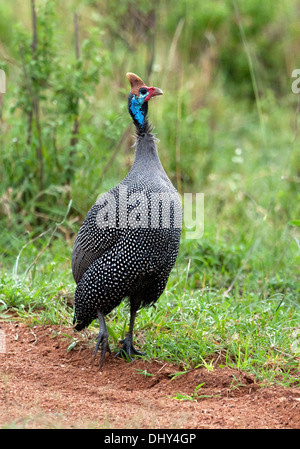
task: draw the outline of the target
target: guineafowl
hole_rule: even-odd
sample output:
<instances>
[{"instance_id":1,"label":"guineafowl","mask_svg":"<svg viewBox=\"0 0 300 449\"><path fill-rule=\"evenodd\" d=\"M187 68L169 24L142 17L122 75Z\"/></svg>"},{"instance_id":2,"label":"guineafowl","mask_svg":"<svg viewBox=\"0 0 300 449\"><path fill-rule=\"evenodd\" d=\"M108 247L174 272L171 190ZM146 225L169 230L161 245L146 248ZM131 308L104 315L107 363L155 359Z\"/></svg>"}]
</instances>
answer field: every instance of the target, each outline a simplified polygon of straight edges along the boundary
<instances>
[{"instance_id":1,"label":"guineafowl","mask_svg":"<svg viewBox=\"0 0 300 449\"><path fill-rule=\"evenodd\" d=\"M159 88L146 86L139 76L132 73L126 73L131 86L128 100L128 109L136 128L135 159L129 172L122 182L100 197L88 213L75 240L72 257L72 269L74 278L77 284L74 303L74 319L75 329L79 331L88 326L94 319L99 318L100 329L95 350L96 355L100 345L100 368L103 364L106 352L110 352L105 316L121 303L123 299L128 298L130 305L130 320L128 333L122 342L122 347L118 355L124 355L132 361L132 355L144 355L133 346L133 331L136 314L139 308L152 305L156 302L165 289L170 272L175 263L179 247L182 217L182 210L179 196L164 170L159 158L156 145L156 139L152 132L152 128L147 118L148 102L152 97L164 94Z\"/></svg>"}]
</instances>

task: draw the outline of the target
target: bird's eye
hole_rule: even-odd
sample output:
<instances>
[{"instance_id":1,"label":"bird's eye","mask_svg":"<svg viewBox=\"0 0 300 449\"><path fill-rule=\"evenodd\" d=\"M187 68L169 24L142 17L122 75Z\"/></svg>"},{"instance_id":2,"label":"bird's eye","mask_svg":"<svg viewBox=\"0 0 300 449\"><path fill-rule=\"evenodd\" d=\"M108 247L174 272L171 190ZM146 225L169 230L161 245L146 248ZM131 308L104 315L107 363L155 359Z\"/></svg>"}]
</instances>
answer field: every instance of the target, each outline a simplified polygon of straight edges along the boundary
<instances>
[{"instance_id":1,"label":"bird's eye","mask_svg":"<svg viewBox=\"0 0 300 449\"><path fill-rule=\"evenodd\" d=\"M140 88L139 91L140 94L145 95L147 93L147 89L145 88Z\"/></svg>"}]
</instances>

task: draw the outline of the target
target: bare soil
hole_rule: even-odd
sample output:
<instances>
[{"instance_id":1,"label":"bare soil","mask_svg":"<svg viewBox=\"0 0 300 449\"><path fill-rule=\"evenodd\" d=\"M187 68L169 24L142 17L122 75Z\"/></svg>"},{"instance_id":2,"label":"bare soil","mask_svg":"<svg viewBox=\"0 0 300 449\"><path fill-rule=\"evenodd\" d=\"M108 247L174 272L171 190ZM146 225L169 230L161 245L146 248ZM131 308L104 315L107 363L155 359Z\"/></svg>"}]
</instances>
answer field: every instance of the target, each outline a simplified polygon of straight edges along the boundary
<instances>
[{"instance_id":1,"label":"bare soil","mask_svg":"<svg viewBox=\"0 0 300 449\"><path fill-rule=\"evenodd\" d=\"M173 374L180 372L180 368L168 362L153 360L149 362L139 360L129 363L122 359L107 355L103 368L99 370L99 357L93 357L93 348L81 341L71 351L67 350L71 341L66 335L73 335L73 329L56 326L44 326L28 327L19 322L0 322L2 336L5 332L6 352L0 354L0 427L29 428L116 428L169 429L270 428L275 429L300 428L300 388L286 388L278 386L264 387L257 382L253 376L234 369L217 367L211 371L201 368L179 375ZM195 395L195 387L202 384ZM79 336L74 331L74 337Z\"/></svg>"}]
</instances>

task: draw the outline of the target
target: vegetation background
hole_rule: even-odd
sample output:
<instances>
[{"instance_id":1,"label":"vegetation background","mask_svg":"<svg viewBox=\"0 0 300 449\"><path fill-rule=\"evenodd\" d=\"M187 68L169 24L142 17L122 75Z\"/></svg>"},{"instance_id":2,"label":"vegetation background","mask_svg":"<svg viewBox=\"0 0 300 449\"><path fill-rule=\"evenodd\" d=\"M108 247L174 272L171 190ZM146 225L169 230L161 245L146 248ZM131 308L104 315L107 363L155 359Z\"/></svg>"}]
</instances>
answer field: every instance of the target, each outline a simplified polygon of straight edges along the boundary
<instances>
[{"instance_id":1,"label":"vegetation background","mask_svg":"<svg viewBox=\"0 0 300 449\"><path fill-rule=\"evenodd\" d=\"M293 70L300 67L300 0L202 0L169 1L97 0L13 0L0 3L0 68L6 72L6 93L0 96L0 249L0 319L10 319L17 314L30 325L59 324L71 327L72 320L72 300L75 288L70 263L74 238L87 212L99 194L114 186L126 175L133 161L132 139L133 129L127 110L128 83L124 74L132 70L146 81L163 89L165 95L150 104L150 117L160 141L159 152L162 163L179 192L202 192L205 196L205 221L203 238L196 240L187 239L184 228L177 265L173 271L166 290L154 308L139 311L136 327L136 342L152 357L176 361L185 369L203 365L211 369L217 363L252 371L261 381L291 385L299 384L300 339L299 280L299 193L300 171L298 126L300 105L299 96L291 91ZM110 336L117 346L118 340L126 331L128 317L126 305L121 304L108 318ZM70 350L82 338L70 333Z\"/></svg>"}]
</instances>

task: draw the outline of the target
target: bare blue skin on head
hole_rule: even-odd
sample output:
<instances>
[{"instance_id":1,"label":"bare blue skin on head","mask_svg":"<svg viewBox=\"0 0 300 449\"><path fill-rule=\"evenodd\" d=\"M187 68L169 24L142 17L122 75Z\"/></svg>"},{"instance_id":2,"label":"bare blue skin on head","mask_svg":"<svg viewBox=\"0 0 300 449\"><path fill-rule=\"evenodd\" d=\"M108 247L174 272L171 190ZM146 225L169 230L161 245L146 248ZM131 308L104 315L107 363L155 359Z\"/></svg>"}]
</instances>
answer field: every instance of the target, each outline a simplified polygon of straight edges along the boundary
<instances>
[{"instance_id":1,"label":"bare blue skin on head","mask_svg":"<svg viewBox=\"0 0 300 449\"><path fill-rule=\"evenodd\" d=\"M134 118L140 127L143 127L145 119L145 112L147 111L142 110L142 107L146 98L148 94L148 92L144 93L146 94L140 94L139 98L135 95L132 95L132 97L130 101L130 111L131 111Z\"/></svg>"}]
</instances>

